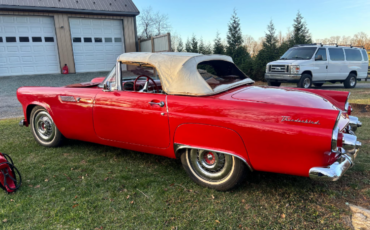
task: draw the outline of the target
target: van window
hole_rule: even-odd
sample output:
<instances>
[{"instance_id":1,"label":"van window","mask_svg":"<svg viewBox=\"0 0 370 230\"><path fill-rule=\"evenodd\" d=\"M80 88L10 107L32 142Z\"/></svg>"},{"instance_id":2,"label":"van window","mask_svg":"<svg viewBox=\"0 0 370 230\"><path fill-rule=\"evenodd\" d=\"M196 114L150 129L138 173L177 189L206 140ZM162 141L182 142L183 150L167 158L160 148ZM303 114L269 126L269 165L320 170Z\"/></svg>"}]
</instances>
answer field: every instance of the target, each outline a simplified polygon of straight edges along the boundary
<instances>
[{"instance_id":1,"label":"van window","mask_svg":"<svg viewBox=\"0 0 370 230\"><path fill-rule=\"evenodd\" d=\"M368 55L366 51L367 50L362 49L364 50L361 50L365 61L368 61Z\"/></svg>"},{"instance_id":2,"label":"van window","mask_svg":"<svg viewBox=\"0 0 370 230\"><path fill-rule=\"evenodd\" d=\"M329 48L330 60L333 61L344 61L344 53L342 48Z\"/></svg>"},{"instance_id":3,"label":"van window","mask_svg":"<svg viewBox=\"0 0 370 230\"><path fill-rule=\"evenodd\" d=\"M327 61L326 48L319 48L315 56L315 60L320 54L322 56L322 60L318 60L321 61Z\"/></svg>"},{"instance_id":4,"label":"van window","mask_svg":"<svg viewBox=\"0 0 370 230\"><path fill-rule=\"evenodd\" d=\"M362 61L362 56L359 50L355 49L345 49L346 59L348 61Z\"/></svg>"}]
</instances>

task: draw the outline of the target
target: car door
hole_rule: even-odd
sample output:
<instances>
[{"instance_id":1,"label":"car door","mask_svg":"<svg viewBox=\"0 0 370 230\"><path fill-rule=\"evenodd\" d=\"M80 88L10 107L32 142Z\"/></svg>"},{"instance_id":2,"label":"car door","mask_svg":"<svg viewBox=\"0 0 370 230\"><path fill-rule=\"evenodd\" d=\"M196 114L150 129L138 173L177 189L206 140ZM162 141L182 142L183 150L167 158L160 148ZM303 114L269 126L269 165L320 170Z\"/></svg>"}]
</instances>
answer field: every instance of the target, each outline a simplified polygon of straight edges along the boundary
<instances>
[{"instance_id":1,"label":"car door","mask_svg":"<svg viewBox=\"0 0 370 230\"><path fill-rule=\"evenodd\" d=\"M106 92L102 91L96 95L93 111L94 123L95 132L99 138L107 140L121 142L129 144L160 148L165 148L169 146L169 127L167 111L166 94L148 93L142 92L122 91Z\"/></svg>"},{"instance_id":2,"label":"car door","mask_svg":"<svg viewBox=\"0 0 370 230\"><path fill-rule=\"evenodd\" d=\"M327 57L327 53L326 48L319 48L316 53L315 56L315 69L313 72L313 79L311 79L315 82L316 81L324 81L327 77L328 62ZM318 58L321 54L322 59L318 59Z\"/></svg>"}]
</instances>

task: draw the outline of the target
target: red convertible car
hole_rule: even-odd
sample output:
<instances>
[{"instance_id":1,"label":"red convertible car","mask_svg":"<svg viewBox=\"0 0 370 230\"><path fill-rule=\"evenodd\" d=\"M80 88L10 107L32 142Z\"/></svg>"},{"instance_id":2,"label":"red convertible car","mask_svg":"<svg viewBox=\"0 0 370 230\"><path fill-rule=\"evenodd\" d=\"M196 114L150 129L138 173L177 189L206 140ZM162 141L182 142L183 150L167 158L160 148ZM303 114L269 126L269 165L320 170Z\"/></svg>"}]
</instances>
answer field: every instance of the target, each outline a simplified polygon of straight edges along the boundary
<instances>
[{"instance_id":1,"label":"red convertible car","mask_svg":"<svg viewBox=\"0 0 370 230\"><path fill-rule=\"evenodd\" d=\"M350 116L352 108L348 103L349 93L336 91L255 86L253 81L237 68L230 57L221 55L204 55L188 53L126 53L118 57L116 65L106 78L96 78L90 82L60 87L23 87L18 89L17 96L23 107L25 119L20 122L20 126L30 126L33 135L37 142L44 146L51 147L59 146L65 138L91 142L169 157L181 159L184 168L191 178L198 184L219 190L228 190L240 183L246 174L253 171L262 171L295 175L325 181L336 181L352 166L361 145L354 132L362 124L356 117Z\"/></svg>"}]
</instances>

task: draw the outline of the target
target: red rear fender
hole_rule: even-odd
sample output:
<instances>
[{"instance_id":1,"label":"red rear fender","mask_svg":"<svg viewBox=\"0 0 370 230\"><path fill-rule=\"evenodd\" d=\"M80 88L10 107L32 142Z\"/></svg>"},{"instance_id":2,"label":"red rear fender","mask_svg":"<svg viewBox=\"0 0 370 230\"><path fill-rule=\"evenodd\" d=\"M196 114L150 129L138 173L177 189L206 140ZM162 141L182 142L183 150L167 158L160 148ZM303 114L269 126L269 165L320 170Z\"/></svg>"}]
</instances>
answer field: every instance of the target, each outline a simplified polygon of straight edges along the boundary
<instances>
[{"instance_id":1,"label":"red rear fender","mask_svg":"<svg viewBox=\"0 0 370 230\"><path fill-rule=\"evenodd\" d=\"M249 165L247 166L251 166L247 152L243 141L241 137L234 130L217 126L200 124L183 124L178 126L175 132L174 138L174 142L176 150L180 150L180 148L184 148L189 147L216 151L230 154L235 156L241 159Z\"/></svg>"}]
</instances>

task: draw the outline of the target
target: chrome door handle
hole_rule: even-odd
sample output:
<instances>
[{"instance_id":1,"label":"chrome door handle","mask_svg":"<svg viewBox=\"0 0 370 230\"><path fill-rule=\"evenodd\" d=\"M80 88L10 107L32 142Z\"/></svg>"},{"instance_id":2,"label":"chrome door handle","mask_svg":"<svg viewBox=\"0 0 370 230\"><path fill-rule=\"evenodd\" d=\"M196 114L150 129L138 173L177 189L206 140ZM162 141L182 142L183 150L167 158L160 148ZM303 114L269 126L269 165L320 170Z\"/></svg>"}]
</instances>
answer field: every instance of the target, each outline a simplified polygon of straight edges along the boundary
<instances>
[{"instance_id":1,"label":"chrome door handle","mask_svg":"<svg viewBox=\"0 0 370 230\"><path fill-rule=\"evenodd\" d=\"M158 103L153 102L149 102L150 105L159 105L160 107L164 107L165 103L162 101Z\"/></svg>"}]
</instances>

